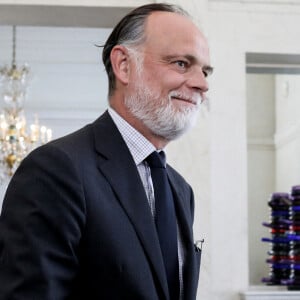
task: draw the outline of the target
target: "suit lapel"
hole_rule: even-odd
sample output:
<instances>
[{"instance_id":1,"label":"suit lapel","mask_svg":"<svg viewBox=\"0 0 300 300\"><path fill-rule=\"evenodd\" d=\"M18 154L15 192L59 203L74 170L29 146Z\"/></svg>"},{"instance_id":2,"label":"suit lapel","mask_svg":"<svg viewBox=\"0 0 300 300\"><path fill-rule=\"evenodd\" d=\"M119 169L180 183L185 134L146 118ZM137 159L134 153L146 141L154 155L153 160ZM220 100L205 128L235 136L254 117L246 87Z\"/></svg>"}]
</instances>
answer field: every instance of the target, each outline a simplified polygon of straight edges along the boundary
<instances>
[{"instance_id":1,"label":"suit lapel","mask_svg":"<svg viewBox=\"0 0 300 300\"><path fill-rule=\"evenodd\" d=\"M98 168L107 179L115 192L119 201L135 229L140 241L149 260L153 270L156 275L167 300L168 298L167 283L158 239L150 209L144 189L138 172L132 157L125 143L115 125L107 112L94 123L94 131L96 151L99 153Z\"/></svg>"},{"instance_id":2,"label":"suit lapel","mask_svg":"<svg viewBox=\"0 0 300 300\"><path fill-rule=\"evenodd\" d=\"M185 252L189 254L185 256L183 275L184 289L184 299L194 299L193 295L196 288L197 288L194 283L197 282L197 278L196 261L194 244L192 228L192 215L190 204L190 199L186 199L187 195L183 190L182 186L182 182L177 179L179 178L175 176L173 171L169 167L167 169L169 180L173 190L177 216L178 222L181 229L182 241L184 245Z\"/></svg>"},{"instance_id":3,"label":"suit lapel","mask_svg":"<svg viewBox=\"0 0 300 300\"><path fill-rule=\"evenodd\" d=\"M185 199L188 197L187 196L184 192L181 186L182 182L178 181L174 175L173 171L170 170L172 169L167 168L168 175L171 186L174 194L174 198L176 209L177 216L180 227L183 235L183 239L185 243L188 243L193 242L192 222L191 215L191 208L189 207L190 203L190 199Z\"/></svg>"}]
</instances>

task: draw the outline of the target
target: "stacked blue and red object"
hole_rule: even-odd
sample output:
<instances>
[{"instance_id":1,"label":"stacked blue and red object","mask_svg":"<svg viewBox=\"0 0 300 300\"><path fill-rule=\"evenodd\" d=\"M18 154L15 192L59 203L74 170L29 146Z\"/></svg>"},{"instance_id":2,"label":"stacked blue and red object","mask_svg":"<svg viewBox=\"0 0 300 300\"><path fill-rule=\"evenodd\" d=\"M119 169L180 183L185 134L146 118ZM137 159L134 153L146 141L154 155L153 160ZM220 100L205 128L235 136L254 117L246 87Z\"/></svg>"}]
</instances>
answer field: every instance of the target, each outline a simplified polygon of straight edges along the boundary
<instances>
[{"instance_id":1,"label":"stacked blue and red object","mask_svg":"<svg viewBox=\"0 0 300 300\"><path fill-rule=\"evenodd\" d=\"M268 204L270 208L270 223L263 223L263 225L269 228L270 237L266 238L262 238L262 241L270 243L270 248L268 252L268 257L266 261L269 266L269 276L261 280L268 285L282 285L286 286L291 290L300 290L300 185L292 186L291 193L273 193Z\"/></svg>"}]
</instances>

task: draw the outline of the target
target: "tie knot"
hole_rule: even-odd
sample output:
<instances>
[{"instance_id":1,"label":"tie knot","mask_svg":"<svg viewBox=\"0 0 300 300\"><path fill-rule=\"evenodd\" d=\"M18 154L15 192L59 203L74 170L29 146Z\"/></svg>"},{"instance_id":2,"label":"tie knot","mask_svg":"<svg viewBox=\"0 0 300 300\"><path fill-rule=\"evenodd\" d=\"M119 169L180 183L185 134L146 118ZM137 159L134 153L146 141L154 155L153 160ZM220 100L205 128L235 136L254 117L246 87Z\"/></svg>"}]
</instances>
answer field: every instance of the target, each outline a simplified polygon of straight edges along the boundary
<instances>
[{"instance_id":1,"label":"tie knot","mask_svg":"<svg viewBox=\"0 0 300 300\"><path fill-rule=\"evenodd\" d=\"M162 151L159 152L155 151L151 153L146 159L147 162L151 168L165 168L166 166L166 160L165 153Z\"/></svg>"}]
</instances>

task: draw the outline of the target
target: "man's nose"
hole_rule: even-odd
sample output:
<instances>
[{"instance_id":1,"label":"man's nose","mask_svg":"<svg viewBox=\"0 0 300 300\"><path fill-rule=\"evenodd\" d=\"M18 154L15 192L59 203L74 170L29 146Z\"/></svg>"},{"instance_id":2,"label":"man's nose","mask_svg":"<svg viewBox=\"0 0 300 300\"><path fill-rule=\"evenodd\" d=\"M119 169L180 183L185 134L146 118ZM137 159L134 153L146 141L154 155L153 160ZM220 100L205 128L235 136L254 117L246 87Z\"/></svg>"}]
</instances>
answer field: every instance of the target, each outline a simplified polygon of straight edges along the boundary
<instances>
[{"instance_id":1,"label":"man's nose","mask_svg":"<svg viewBox=\"0 0 300 300\"><path fill-rule=\"evenodd\" d=\"M204 93L208 91L209 87L206 73L201 69L203 68L195 68L193 71L192 69L187 79L187 83L189 87L199 91L199 92Z\"/></svg>"}]
</instances>

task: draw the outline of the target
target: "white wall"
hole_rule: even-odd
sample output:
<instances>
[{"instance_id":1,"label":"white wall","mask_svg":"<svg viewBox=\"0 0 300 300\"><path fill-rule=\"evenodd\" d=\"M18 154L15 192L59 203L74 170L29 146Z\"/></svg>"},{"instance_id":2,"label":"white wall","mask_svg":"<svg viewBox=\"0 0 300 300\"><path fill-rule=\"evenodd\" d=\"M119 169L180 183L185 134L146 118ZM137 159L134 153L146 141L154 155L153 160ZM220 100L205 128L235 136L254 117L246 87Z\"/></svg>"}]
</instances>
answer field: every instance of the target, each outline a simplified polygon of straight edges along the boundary
<instances>
[{"instance_id":1,"label":"white wall","mask_svg":"<svg viewBox=\"0 0 300 300\"><path fill-rule=\"evenodd\" d=\"M277 190L281 191L290 192L292 185L300 185L300 159L299 155L300 151L300 117L299 119L300 103L299 99L300 91L300 75L276 75L276 134L275 138L276 144L276 163L277 169L276 186Z\"/></svg>"},{"instance_id":2,"label":"white wall","mask_svg":"<svg viewBox=\"0 0 300 300\"><path fill-rule=\"evenodd\" d=\"M250 284L255 285L261 284L261 279L268 276L269 270L265 262L269 245L261 242L261 237L269 237L269 230L262 226L262 222L269 222L269 208L267 204L270 198L270 194L275 191L275 181L276 175L274 138L275 130L275 75L269 75L247 74L247 133L248 155L248 214L249 218L248 222L249 230L249 280Z\"/></svg>"},{"instance_id":3,"label":"white wall","mask_svg":"<svg viewBox=\"0 0 300 300\"><path fill-rule=\"evenodd\" d=\"M215 288L212 299L238 299L237 292L248 288L248 243L254 242L249 239L247 190L246 125L246 89L245 66L245 52L277 53L300 53L300 44L297 37L300 33L299 18L299 7L295 3L288 8L283 5L277 7L270 2L263 5L244 5L237 2L228 5L224 2L219 6L210 4L209 22L208 26L214 64L216 68L212 83L213 96L211 117L212 121L211 144L211 173L212 229L212 233L215 237L212 247L213 271L212 281ZM224 242L223 234L230 233L230 246ZM249 219L250 227L257 221ZM223 230L218 232L218 228Z\"/></svg>"}]
</instances>

